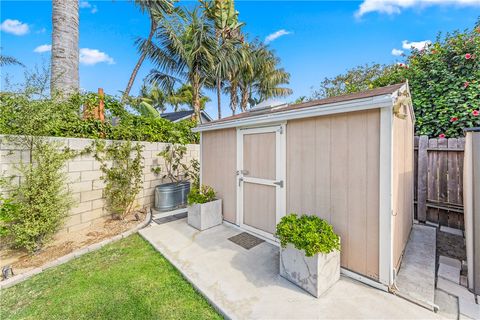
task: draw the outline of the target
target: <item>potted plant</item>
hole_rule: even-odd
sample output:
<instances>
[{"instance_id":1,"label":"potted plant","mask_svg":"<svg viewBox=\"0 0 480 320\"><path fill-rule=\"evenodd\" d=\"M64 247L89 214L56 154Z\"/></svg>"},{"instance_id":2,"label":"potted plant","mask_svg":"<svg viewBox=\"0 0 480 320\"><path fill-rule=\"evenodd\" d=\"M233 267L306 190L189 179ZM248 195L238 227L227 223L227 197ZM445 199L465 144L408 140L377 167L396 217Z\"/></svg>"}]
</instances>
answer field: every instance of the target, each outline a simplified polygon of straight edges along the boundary
<instances>
[{"instance_id":1,"label":"potted plant","mask_svg":"<svg viewBox=\"0 0 480 320\"><path fill-rule=\"evenodd\" d=\"M302 288L317 298L336 282L340 276L340 239L338 235L334 233L333 227L326 221L316 216L306 215L298 216L293 213L283 217L277 226L276 236L279 238L281 244L280 255L280 275L290 281Z\"/></svg>"},{"instance_id":2,"label":"potted plant","mask_svg":"<svg viewBox=\"0 0 480 320\"><path fill-rule=\"evenodd\" d=\"M161 179L169 179L170 182L158 185L155 189L155 209L159 211L167 211L186 206L187 202L187 196L190 190L190 181L186 180L191 178L194 184L198 184L199 176L199 168L198 161L192 159L190 166L189 166L182 161L187 149L184 145L169 145L157 155L160 155L164 160L165 164L163 170L165 172ZM151 169L155 174L159 174L162 169L161 167L156 167Z\"/></svg>"},{"instance_id":3,"label":"potted plant","mask_svg":"<svg viewBox=\"0 0 480 320\"><path fill-rule=\"evenodd\" d=\"M189 225L201 231L215 226L221 224L223 220L222 213L222 203L221 199L216 199L215 191L210 187L205 185L199 186L201 187L194 186L188 195L188 216L187 221Z\"/></svg>"}]
</instances>

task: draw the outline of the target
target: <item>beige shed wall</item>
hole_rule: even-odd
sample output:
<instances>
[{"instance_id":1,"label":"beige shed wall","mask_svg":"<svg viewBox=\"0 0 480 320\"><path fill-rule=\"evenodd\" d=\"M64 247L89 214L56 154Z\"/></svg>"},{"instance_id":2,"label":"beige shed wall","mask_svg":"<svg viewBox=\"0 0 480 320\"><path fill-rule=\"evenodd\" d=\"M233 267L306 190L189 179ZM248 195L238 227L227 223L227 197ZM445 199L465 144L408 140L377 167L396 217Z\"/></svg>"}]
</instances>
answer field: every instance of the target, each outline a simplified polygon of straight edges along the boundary
<instances>
[{"instance_id":1,"label":"beige shed wall","mask_svg":"<svg viewBox=\"0 0 480 320\"><path fill-rule=\"evenodd\" d=\"M314 214L329 221L340 236L342 244L341 263L342 267L378 280L379 270L379 188L380 109L346 113L335 115L287 121L287 212Z\"/></svg>"},{"instance_id":2,"label":"beige shed wall","mask_svg":"<svg viewBox=\"0 0 480 320\"><path fill-rule=\"evenodd\" d=\"M393 215L392 219L393 245L393 266L398 271L405 246L408 240L413 221L413 198L414 194L413 151L414 127L409 108L405 108L402 112L407 114L405 120L395 116L393 118L393 131L392 135L393 139L393 155L392 198L392 205Z\"/></svg>"},{"instance_id":3,"label":"beige shed wall","mask_svg":"<svg viewBox=\"0 0 480 320\"><path fill-rule=\"evenodd\" d=\"M236 144L236 129L227 129L203 132L202 135L201 166L202 176L202 183L213 187L217 192L218 197L222 199L223 211L224 219L232 223L236 223Z\"/></svg>"}]
</instances>

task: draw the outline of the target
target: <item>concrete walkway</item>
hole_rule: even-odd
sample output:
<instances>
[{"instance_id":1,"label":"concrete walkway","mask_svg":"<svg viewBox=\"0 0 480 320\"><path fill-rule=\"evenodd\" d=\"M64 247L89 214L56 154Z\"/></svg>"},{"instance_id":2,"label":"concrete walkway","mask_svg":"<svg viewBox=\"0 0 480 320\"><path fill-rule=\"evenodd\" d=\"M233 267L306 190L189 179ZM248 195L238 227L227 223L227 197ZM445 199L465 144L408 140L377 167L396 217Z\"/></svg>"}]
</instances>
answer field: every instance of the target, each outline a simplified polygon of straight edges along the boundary
<instances>
[{"instance_id":1,"label":"concrete walkway","mask_svg":"<svg viewBox=\"0 0 480 320\"><path fill-rule=\"evenodd\" d=\"M233 227L223 225L200 232L188 226L185 218L160 225L153 223L148 227L140 231L141 235L159 251L219 310L228 318L237 319L310 319L329 318L370 319L374 318L391 319L438 319L438 315L403 299L344 277L320 298L316 299L294 285L279 276L278 247L265 242L249 250L247 250L226 239L241 232Z\"/></svg>"},{"instance_id":2,"label":"concrete walkway","mask_svg":"<svg viewBox=\"0 0 480 320\"><path fill-rule=\"evenodd\" d=\"M414 224L407 244L402 262L396 280L396 286L401 294L432 309L436 308L434 301L435 295L436 251L436 229L429 226Z\"/></svg>"}]
</instances>

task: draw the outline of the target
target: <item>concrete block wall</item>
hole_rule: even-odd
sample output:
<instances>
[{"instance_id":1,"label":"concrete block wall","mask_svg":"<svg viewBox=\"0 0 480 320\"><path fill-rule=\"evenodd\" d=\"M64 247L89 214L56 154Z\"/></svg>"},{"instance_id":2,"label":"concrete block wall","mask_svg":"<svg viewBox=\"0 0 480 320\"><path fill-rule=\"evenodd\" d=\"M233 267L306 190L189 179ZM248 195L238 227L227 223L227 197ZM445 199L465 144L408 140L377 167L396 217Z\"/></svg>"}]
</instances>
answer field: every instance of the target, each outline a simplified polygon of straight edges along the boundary
<instances>
[{"instance_id":1,"label":"concrete block wall","mask_svg":"<svg viewBox=\"0 0 480 320\"><path fill-rule=\"evenodd\" d=\"M104 182L101 178L100 163L91 155L83 155L69 161L65 167L67 178L67 185L73 196L75 203L69 215L66 219L62 232L73 232L89 226L96 220L109 215L103 197ZM136 207L148 207L154 204L154 187L166 181L162 181L163 171L159 174L153 174L152 168L164 165L163 158L157 155L169 144L160 142L137 142L144 146L142 153L144 167L143 172L143 187L137 196ZM29 162L29 152L21 149L17 146L8 142L5 136L0 135L0 173L5 176L15 176L14 183L21 183L21 178L15 168L20 162ZM91 145L94 140L90 139L68 138L51 138L64 146L76 150L82 150ZM187 152L184 160L186 164L195 159L199 160L200 145L187 145Z\"/></svg>"}]
</instances>

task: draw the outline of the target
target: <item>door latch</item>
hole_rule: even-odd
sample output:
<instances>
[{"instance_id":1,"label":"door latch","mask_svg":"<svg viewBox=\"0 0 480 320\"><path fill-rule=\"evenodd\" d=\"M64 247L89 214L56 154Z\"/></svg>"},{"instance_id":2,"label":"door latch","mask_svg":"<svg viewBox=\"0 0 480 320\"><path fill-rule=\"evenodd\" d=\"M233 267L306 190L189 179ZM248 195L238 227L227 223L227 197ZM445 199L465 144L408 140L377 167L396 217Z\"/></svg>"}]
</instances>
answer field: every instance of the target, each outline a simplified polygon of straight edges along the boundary
<instances>
[{"instance_id":1,"label":"door latch","mask_svg":"<svg viewBox=\"0 0 480 320\"><path fill-rule=\"evenodd\" d=\"M238 179L238 186L240 187L242 182L243 182L244 179L241 177Z\"/></svg>"},{"instance_id":2,"label":"door latch","mask_svg":"<svg viewBox=\"0 0 480 320\"><path fill-rule=\"evenodd\" d=\"M236 173L236 175L248 175L249 173L249 171L247 170L237 170Z\"/></svg>"},{"instance_id":3,"label":"door latch","mask_svg":"<svg viewBox=\"0 0 480 320\"><path fill-rule=\"evenodd\" d=\"M282 180L278 181L272 183L280 187L281 188L283 188L284 184L284 181Z\"/></svg>"}]
</instances>

